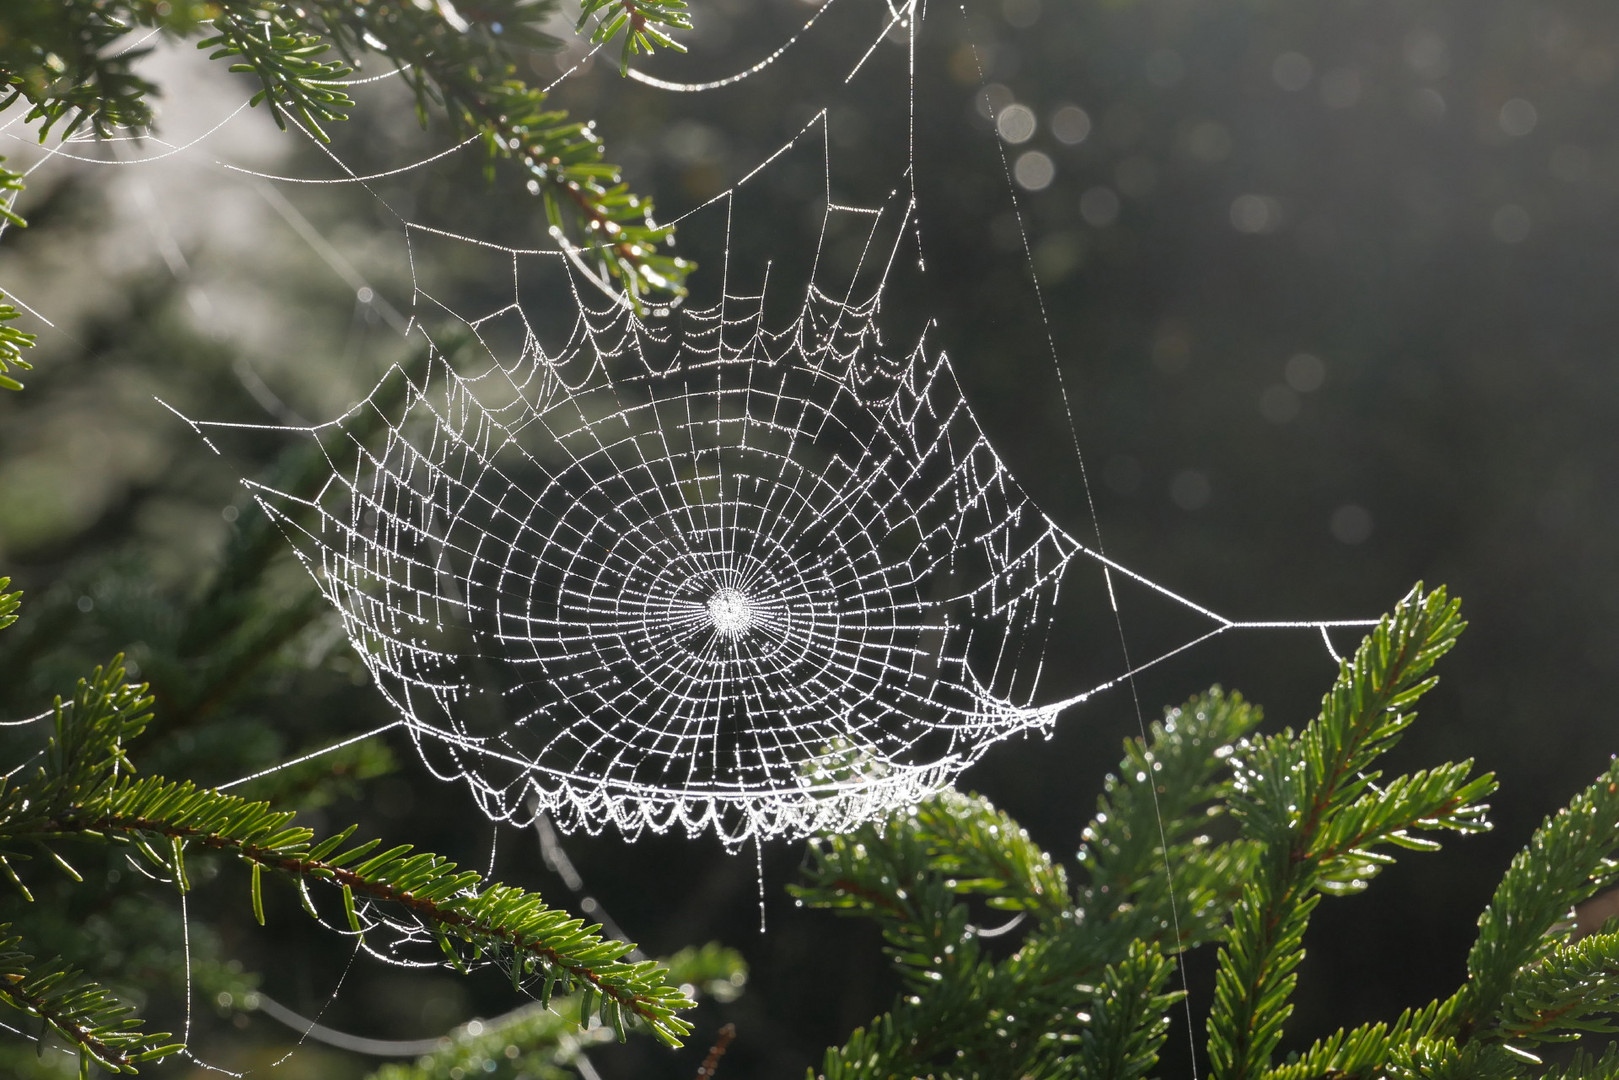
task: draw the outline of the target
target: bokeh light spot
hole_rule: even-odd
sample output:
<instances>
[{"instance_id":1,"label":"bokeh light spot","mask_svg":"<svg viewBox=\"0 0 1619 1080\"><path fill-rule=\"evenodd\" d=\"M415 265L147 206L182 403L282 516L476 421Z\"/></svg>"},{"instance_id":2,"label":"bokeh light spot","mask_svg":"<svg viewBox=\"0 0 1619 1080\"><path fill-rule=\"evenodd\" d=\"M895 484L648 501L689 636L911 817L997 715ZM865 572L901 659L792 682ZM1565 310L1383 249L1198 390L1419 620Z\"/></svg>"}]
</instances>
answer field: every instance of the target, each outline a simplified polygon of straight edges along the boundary
<instances>
[{"instance_id":1,"label":"bokeh light spot","mask_svg":"<svg viewBox=\"0 0 1619 1080\"><path fill-rule=\"evenodd\" d=\"M1311 353L1301 352L1290 356L1284 366L1284 379L1289 387L1300 393L1309 393L1319 389L1324 383L1326 375L1326 364L1321 358Z\"/></svg>"},{"instance_id":2,"label":"bokeh light spot","mask_svg":"<svg viewBox=\"0 0 1619 1080\"><path fill-rule=\"evenodd\" d=\"M1170 497L1176 506L1183 510L1190 511L1201 509L1211 501L1213 492L1209 477L1204 472L1197 470L1184 470L1177 473L1172 480L1170 488Z\"/></svg>"},{"instance_id":3,"label":"bokeh light spot","mask_svg":"<svg viewBox=\"0 0 1619 1080\"><path fill-rule=\"evenodd\" d=\"M1019 155L1013 166L1013 175L1019 186L1031 192L1040 191L1050 186L1055 176L1055 165L1049 156L1039 150L1032 150Z\"/></svg>"},{"instance_id":4,"label":"bokeh light spot","mask_svg":"<svg viewBox=\"0 0 1619 1080\"><path fill-rule=\"evenodd\" d=\"M1093 227L1102 228L1111 225L1117 219L1120 209L1120 200L1118 195L1109 187L1097 186L1084 192L1080 200L1080 213L1084 220Z\"/></svg>"},{"instance_id":5,"label":"bokeh light spot","mask_svg":"<svg viewBox=\"0 0 1619 1080\"><path fill-rule=\"evenodd\" d=\"M1092 123L1089 115L1080 105L1066 104L1057 109L1053 115L1050 122L1052 133L1059 141L1066 145L1077 145L1086 139L1092 128Z\"/></svg>"},{"instance_id":6,"label":"bokeh light spot","mask_svg":"<svg viewBox=\"0 0 1619 1080\"><path fill-rule=\"evenodd\" d=\"M1232 202L1229 213L1232 226L1238 231L1247 234L1264 234L1273 232L1281 225L1281 208L1279 202L1272 197L1252 193L1239 196Z\"/></svg>"},{"instance_id":7,"label":"bokeh light spot","mask_svg":"<svg viewBox=\"0 0 1619 1080\"><path fill-rule=\"evenodd\" d=\"M1531 230L1531 220L1526 210L1517 204L1507 204L1498 208L1492 216L1490 224L1491 231L1495 238L1504 243L1515 244L1526 240Z\"/></svg>"},{"instance_id":8,"label":"bokeh light spot","mask_svg":"<svg viewBox=\"0 0 1619 1080\"><path fill-rule=\"evenodd\" d=\"M1020 144L1029 140L1034 134L1037 126L1033 112L1027 106L1020 104L1011 104L999 112L996 118L997 132L1003 140L1011 144Z\"/></svg>"},{"instance_id":9,"label":"bokeh light spot","mask_svg":"<svg viewBox=\"0 0 1619 1080\"><path fill-rule=\"evenodd\" d=\"M1274 384L1265 388L1259 398L1259 410L1266 420L1276 424L1284 424L1296 419L1301 409L1301 403L1297 394L1287 386Z\"/></svg>"},{"instance_id":10,"label":"bokeh light spot","mask_svg":"<svg viewBox=\"0 0 1619 1080\"><path fill-rule=\"evenodd\" d=\"M1314 75L1314 66L1307 56L1295 51L1286 51L1277 56L1272 64L1271 72L1272 78L1278 87L1290 93L1298 92L1307 87Z\"/></svg>"},{"instance_id":11,"label":"bokeh light spot","mask_svg":"<svg viewBox=\"0 0 1619 1080\"><path fill-rule=\"evenodd\" d=\"M1498 115L1498 122L1501 130L1509 136L1520 137L1527 135L1533 130L1538 121L1538 114L1533 104L1523 98L1519 97L1510 99L1502 105Z\"/></svg>"},{"instance_id":12,"label":"bokeh light spot","mask_svg":"<svg viewBox=\"0 0 1619 1080\"><path fill-rule=\"evenodd\" d=\"M1352 545L1364 543L1370 536L1373 530L1373 517L1366 508L1357 504L1347 504L1339 507L1332 512L1329 525L1331 533L1341 543Z\"/></svg>"}]
</instances>

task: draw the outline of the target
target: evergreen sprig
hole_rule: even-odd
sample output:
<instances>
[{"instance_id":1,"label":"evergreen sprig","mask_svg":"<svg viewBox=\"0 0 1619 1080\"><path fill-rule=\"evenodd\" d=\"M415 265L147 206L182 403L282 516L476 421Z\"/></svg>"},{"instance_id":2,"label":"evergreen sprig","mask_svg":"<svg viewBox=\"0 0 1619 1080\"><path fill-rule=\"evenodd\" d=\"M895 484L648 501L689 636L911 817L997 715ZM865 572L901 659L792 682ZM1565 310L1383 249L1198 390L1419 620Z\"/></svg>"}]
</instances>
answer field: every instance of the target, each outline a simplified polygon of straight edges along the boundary
<instances>
[{"instance_id":1,"label":"evergreen sprig","mask_svg":"<svg viewBox=\"0 0 1619 1080\"><path fill-rule=\"evenodd\" d=\"M1388 863L1387 846L1428 850L1437 845L1413 833L1445 830L1469 834L1488 827L1480 800L1495 788L1493 776L1470 779L1471 762L1402 777L1379 789L1375 759L1392 748L1414 717L1407 708L1433 685L1433 664L1452 647L1465 625L1443 588L1423 596L1419 588L1406 597L1341 666L1338 680L1323 700L1321 714L1296 737L1289 731L1255 741L1237 754L1232 806L1246 836L1261 846L1256 871L1231 912L1231 929L1219 957L1213 1005L1208 1024L1211 1075L1219 1080L1243 1080L1266 1072L1289 1015L1308 920L1323 893L1357 892Z\"/></svg>"},{"instance_id":2,"label":"evergreen sprig","mask_svg":"<svg viewBox=\"0 0 1619 1080\"><path fill-rule=\"evenodd\" d=\"M1431 850L1438 833L1470 834L1488 827L1482 802L1495 783L1463 761L1384 779L1377 764L1414 719L1410 707L1433 683L1432 668L1463 630L1457 605L1442 591L1423 592L1409 594L1341 667L1318 717L1301 731L1255 736L1259 712L1236 695L1212 692L1167 715L1146 740L1130 740L1085 833L1074 883L1006 816L978 798L948 793L857 835L816 841L797 892L810 904L877 920L905 988L893 1007L825 1056L818 1074L830 1080L889 1077L1138 1077L1152 1069L1179 995L1169 984L1177 951L1220 942L1206 1045L1211 1077L1274 1080L1611 1080L1619 1070L1619 918L1593 929L1600 898L1574 917L1573 909L1619 883L1619 762L1543 826L1514 861L1482 918L1465 985L1454 995L1351 1030L1339 1030L1272 1065L1283 1038L1310 916L1323 897L1361 892L1399 850ZM969 903L1023 912L1022 939L1000 959L982 939ZM1566 1066L1544 1064L1543 1045L1578 1043Z\"/></svg>"},{"instance_id":3,"label":"evergreen sprig","mask_svg":"<svg viewBox=\"0 0 1619 1080\"><path fill-rule=\"evenodd\" d=\"M123 750L123 743L138 736L149 721L151 700L143 688L125 684L121 656L104 668L97 668L88 679L80 679L72 701L55 700L53 711L54 734L45 749L43 763L30 780L20 783L0 779L0 868L26 900L34 899L15 866L41 854L77 881L82 879L69 861L43 841L54 818L77 807L107 798L120 771L127 775L134 770Z\"/></svg>"},{"instance_id":4,"label":"evergreen sprig","mask_svg":"<svg viewBox=\"0 0 1619 1080\"><path fill-rule=\"evenodd\" d=\"M1610 1045L1600 1056L1582 1052L1577 1053L1565 1067L1544 1073L1540 1080L1607 1080L1619 1074L1619 1045Z\"/></svg>"},{"instance_id":5,"label":"evergreen sprig","mask_svg":"<svg viewBox=\"0 0 1619 1080\"><path fill-rule=\"evenodd\" d=\"M13 368L23 371L32 370L32 364L22 357L22 349L34 347L36 336L8 324L20 316L20 312L5 300L4 292L0 292L0 388L11 390L21 390L24 384L6 372Z\"/></svg>"},{"instance_id":6,"label":"evergreen sprig","mask_svg":"<svg viewBox=\"0 0 1619 1080\"><path fill-rule=\"evenodd\" d=\"M583 1027L574 1021L584 1004L580 994L554 998L549 1009L534 1003L493 1021L472 1021L445 1039L443 1047L410 1063L388 1064L372 1074L370 1080L460 1080L465 1077L481 1077L490 1080L573 1080L578 1074L573 1067L583 1051L614 1038L611 1026ZM682 950L664 960L671 983L692 987L694 993L729 1001L746 979L746 964L734 950L709 945Z\"/></svg>"},{"instance_id":7,"label":"evergreen sprig","mask_svg":"<svg viewBox=\"0 0 1619 1080\"><path fill-rule=\"evenodd\" d=\"M380 852L380 840L352 843L354 827L322 838L294 823L295 813L160 777L137 778L124 746L142 732L152 717L146 687L128 684L119 659L80 681L73 699L55 703L54 733L35 772L24 780L0 780L0 865L26 900L32 897L15 864L42 855L75 881L83 881L62 849L64 843L129 846L183 891L188 888L187 847L231 854L251 866L251 908L263 922L262 876L267 872L293 882L310 913L316 913L307 888L311 883L337 892L353 932L364 933L360 917L366 903L396 910L439 941L450 964L500 963L512 973L513 984L536 983L542 1007L556 994L577 994L580 1026L588 1026L593 1014L621 1038L637 1022L666 1044L677 1045L691 1025L676 1013L694 1003L655 961L624 961L633 944L602 939L596 927L549 907L535 893L491 883L443 858L402 845ZM8 945L16 969L8 1001L46 1021L81 1049L81 1057L128 1070L161 1047L136 1041L134 1017L114 997L54 960L39 966L19 951L20 939ZM15 615L15 594L0 599L0 625Z\"/></svg>"},{"instance_id":8,"label":"evergreen sprig","mask_svg":"<svg viewBox=\"0 0 1619 1080\"><path fill-rule=\"evenodd\" d=\"M92 1063L116 1073L136 1073L140 1063L159 1060L184 1048L182 1043L171 1042L170 1033L147 1033L131 1007L73 968L54 960L42 963L21 949L22 939L6 924L0 924L0 1002L38 1019L79 1052L80 1078L87 1078Z\"/></svg>"},{"instance_id":9,"label":"evergreen sprig","mask_svg":"<svg viewBox=\"0 0 1619 1080\"><path fill-rule=\"evenodd\" d=\"M17 784L0 777L0 867L25 900L33 899L15 866L39 853L76 881L83 881L71 865L49 846L27 835L29 829L48 820L52 811L71 804L75 797L105 791L111 774L128 765L120 744L140 732L146 720L149 702L140 689L124 686L117 663L80 682L72 702L57 701L54 709L55 735L43 753L44 761L32 781ZM147 1033L131 1006L57 957L41 961L23 949L23 939L9 924L0 924L0 1002L37 1019L78 1051L80 1076L87 1078L93 1063L114 1072L135 1073L140 1063L158 1060L182 1048L166 1033ZM3 593L10 579L0 577L0 630L16 622L21 593Z\"/></svg>"},{"instance_id":10,"label":"evergreen sprig","mask_svg":"<svg viewBox=\"0 0 1619 1080\"><path fill-rule=\"evenodd\" d=\"M555 0L483 0L462 12L449 3L406 0L316 0L296 5L269 0L21 0L0 12L0 109L21 97L31 103L28 122L39 121L41 140L54 131L64 138L86 125L99 136L151 128L157 86L134 72L132 65L148 48L115 48L129 31L146 27L176 39L204 33L198 45L258 82L253 104L265 104L282 128L293 119L319 139L354 107L343 80L368 56L383 55L414 93L421 120L441 109L454 132L480 137L490 160L511 161L522 171L529 192L542 197L551 233L567 251L594 262L593 271L603 283L615 282L634 305L682 297L691 264L669 252L674 228L655 224L653 202L628 190L618 167L609 163L594 127L546 106L547 93L521 77L528 53L557 46L542 26L555 10ZM625 57L659 47L681 48L668 31L690 28L684 0L611 0L616 13L598 21L591 40L602 45L623 34ZM605 10L596 2L586 15Z\"/></svg>"},{"instance_id":11,"label":"evergreen sprig","mask_svg":"<svg viewBox=\"0 0 1619 1080\"><path fill-rule=\"evenodd\" d=\"M1176 709L1151 726L1148 740L1128 740L1117 774L1107 775L1094 819L1085 828L1077 862L1088 878L1078 891L1077 905L1084 918L1119 942L1158 936L1165 918L1179 926L1180 947L1194 947L1223 934L1225 917L1240 883L1247 880L1257 852L1256 844L1239 839L1215 844L1210 833L1225 814L1224 796L1229 793L1230 756L1239 742L1260 724L1263 712L1236 694L1216 688ZM1180 897L1171 910L1169 890L1171 879Z\"/></svg>"},{"instance_id":12,"label":"evergreen sprig","mask_svg":"<svg viewBox=\"0 0 1619 1080\"><path fill-rule=\"evenodd\" d=\"M22 592L18 591L10 593L3 592L10 584L10 577L0 577L0 629L4 629L17 621L21 605Z\"/></svg>"},{"instance_id":13,"label":"evergreen sprig","mask_svg":"<svg viewBox=\"0 0 1619 1080\"><path fill-rule=\"evenodd\" d=\"M652 961L624 962L634 945L601 938L596 927L547 906L537 895L503 884L485 885L481 876L437 855L401 845L379 852L380 840L351 843L353 828L317 840L312 830L292 824L295 814L185 783L149 778L116 785L100 797L53 816L18 837L48 843L76 837L130 844L156 868L186 889L185 850L190 845L234 855L252 867L251 902L262 919L261 876L267 871L296 883L304 897L307 883L319 883L338 891L353 932L364 932L355 903L366 900L401 910L437 937L453 966L473 961L504 963L516 983L537 982L543 1004L556 992L583 994L582 1024L596 1013L623 1038L629 1023L640 1021L660 1040L675 1046L691 1027L675 1013L694 1004L683 991L667 983L665 970Z\"/></svg>"},{"instance_id":14,"label":"evergreen sprig","mask_svg":"<svg viewBox=\"0 0 1619 1080\"><path fill-rule=\"evenodd\" d=\"M86 125L99 137L109 137L117 131L145 129L153 122L149 98L157 93L157 86L133 72L133 64L151 49L112 50L112 46L136 25L135 9L146 5L79 0L17 0L0 13L0 110L23 98L31 104L24 123L40 122L41 140L54 130L64 139Z\"/></svg>"},{"instance_id":15,"label":"evergreen sprig","mask_svg":"<svg viewBox=\"0 0 1619 1080\"><path fill-rule=\"evenodd\" d=\"M0 232L6 224L24 229L27 225L26 220L16 213L14 207L17 196L25 187L23 174L13 171L0 164L0 224ZM0 156L0 163L4 163L4 156Z\"/></svg>"},{"instance_id":16,"label":"evergreen sprig","mask_svg":"<svg viewBox=\"0 0 1619 1080\"><path fill-rule=\"evenodd\" d=\"M600 279L616 281L633 302L683 295L689 263L667 252L674 230L654 223L652 201L629 191L617 166L608 163L594 127L546 106L546 92L520 78L518 61L525 51L556 46L541 27L554 9L552 0L485 0L461 15L452 8L393 0L356 4L335 0L320 0L297 8L296 26L289 23L278 36L257 30L256 20L234 25L215 20L218 35L201 43L221 54L252 56L271 107L302 115L321 138L321 122L343 119L351 103L332 86L344 66L315 59L328 44L352 66L368 53L380 53L393 62L414 94L424 123L430 108L443 110L454 132L479 135L491 160L511 160L525 173L529 190L542 197L551 231L564 247L593 254ZM634 15L596 38L604 42L624 30L626 49L651 49L653 34L659 43L675 44L651 25L687 26L679 7L654 0L637 1ZM264 46L269 37L280 44L280 50ZM642 7L660 15L652 21Z\"/></svg>"},{"instance_id":17,"label":"evergreen sprig","mask_svg":"<svg viewBox=\"0 0 1619 1080\"><path fill-rule=\"evenodd\" d=\"M620 70L626 69L633 55L653 52L658 46L684 52L686 48L668 34L668 30L688 30L693 28L689 18L687 0L583 0L576 30L583 31L593 16L599 17L590 38L593 44L606 44L622 32L624 38L620 55Z\"/></svg>"},{"instance_id":18,"label":"evergreen sprig","mask_svg":"<svg viewBox=\"0 0 1619 1080\"><path fill-rule=\"evenodd\" d=\"M23 358L21 350L35 346L35 336L9 324L21 315L16 308L5 301L4 293L0 293L0 389L21 390L23 384L7 373L12 367L25 372L33 366ZM26 227L26 221L13 210L16 196L24 188L23 175L3 167L4 157L0 155L0 233L7 226Z\"/></svg>"},{"instance_id":19,"label":"evergreen sprig","mask_svg":"<svg viewBox=\"0 0 1619 1080\"><path fill-rule=\"evenodd\" d=\"M1147 1074L1155 1063L1169 1027L1168 1009L1183 995L1162 991L1174 968L1172 961L1142 941L1133 941L1126 958L1105 968L1077 1044L1071 1052L1071 1075L1112 1080L1134 1080Z\"/></svg>"},{"instance_id":20,"label":"evergreen sprig","mask_svg":"<svg viewBox=\"0 0 1619 1080\"><path fill-rule=\"evenodd\" d=\"M1080 866L1089 879L1075 890L1065 871L1008 816L979 797L945 791L890 822L812 843L798 896L814 906L874 919L883 929L887 949L907 986L894 1008L826 1054L818 1074L830 1080L876 1080L889 1077L1142 1076L1155 1064L1168 1022L1165 1013L1180 993L1164 989L1174 966L1168 955L1214 934L1250 862L1245 846L1213 842L1207 804L1223 797L1232 744L1258 722L1258 711L1218 692L1195 699L1153 726L1149 740L1132 739L1088 829ZM997 959L985 946L972 905L1022 917L1023 939L1010 955ZM1173 901L1163 877L1165 842L1189 870L1175 875ZM1161 830L1154 808L1154 787L1159 804L1183 813Z\"/></svg>"},{"instance_id":21,"label":"evergreen sprig","mask_svg":"<svg viewBox=\"0 0 1619 1080\"><path fill-rule=\"evenodd\" d=\"M217 15L211 21L214 33L198 43L198 48L212 50L209 59L238 58L228 70L251 73L262 87L249 101L255 106L268 101L275 123L285 131L288 113L297 116L320 141L329 141L322 122L343 121L354 104L341 82L354 69L344 62L320 58L332 49L332 43L309 28L303 11L278 4L241 4L224 0Z\"/></svg>"},{"instance_id":22,"label":"evergreen sprig","mask_svg":"<svg viewBox=\"0 0 1619 1080\"><path fill-rule=\"evenodd\" d=\"M1536 963L1518 969L1497 1010L1496 1031L1511 1043L1570 1042L1592 1033L1611 1033L1619 1030L1619 934L1597 934L1571 945L1557 946Z\"/></svg>"},{"instance_id":23,"label":"evergreen sprig","mask_svg":"<svg viewBox=\"0 0 1619 1080\"><path fill-rule=\"evenodd\" d=\"M1514 859L1479 921L1479 936L1468 957L1468 981L1445 1005L1433 1026L1435 1035L1550 1038L1560 1031L1578 1031L1588 1008L1611 1010L1612 996L1619 993L1619 970L1612 962L1611 933L1594 934L1575 946L1568 945L1570 909L1619 880L1619 761L1614 764L1568 806L1547 820ZM1565 1000L1566 1014L1545 999L1554 986L1541 977L1552 968L1571 966L1587 970L1579 1001Z\"/></svg>"},{"instance_id":24,"label":"evergreen sprig","mask_svg":"<svg viewBox=\"0 0 1619 1080\"><path fill-rule=\"evenodd\" d=\"M1427 1030L1438 1010L1437 1002L1422 1010L1406 1010L1392 1023L1378 1022L1364 1025L1348 1031L1340 1030L1314 1044L1303 1055L1294 1055L1285 1063L1266 1072L1267 1080L1302 1080L1375 1076L1395 1057Z\"/></svg>"}]
</instances>

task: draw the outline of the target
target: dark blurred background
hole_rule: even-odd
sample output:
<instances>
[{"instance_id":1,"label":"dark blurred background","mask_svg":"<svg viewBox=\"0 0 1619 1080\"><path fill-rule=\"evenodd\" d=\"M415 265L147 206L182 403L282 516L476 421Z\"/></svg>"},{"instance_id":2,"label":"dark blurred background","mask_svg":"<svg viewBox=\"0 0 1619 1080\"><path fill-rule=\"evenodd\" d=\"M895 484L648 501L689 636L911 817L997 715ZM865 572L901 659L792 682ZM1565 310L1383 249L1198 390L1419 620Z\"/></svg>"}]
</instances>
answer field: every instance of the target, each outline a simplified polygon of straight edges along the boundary
<instances>
[{"instance_id":1,"label":"dark blurred background","mask_svg":"<svg viewBox=\"0 0 1619 1080\"><path fill-rule=\"evenodd\" d=\"M1246 0L971 0L927 7L916 60L914 166L927 274L895 289L897 317L930 317L992 442L1049 515L1145 577L1233 619L1375 617L1420 579L1460 594L1472 625L1392 765L1408 768L1469 756L1500 776L1495 833L1397 864L1363 897L1322 904L1313 926L1289 1045L1429 999L1460 979L1477 912L1528 832L1601 770L1619 742L1608 704L1616 678L1619 275L1619 8L1593 0L1334 0L1301 6ZM456 159L361 189L276 184L218 169L220 159L272 174L330 175L322 155L250 114L164 161L122 170L54 162L36 172L22 206L32 225L0 242L0 284L48 316L28 391L0 396L0 569L29 591L29 620L8 635L7 716L28 715L86 666L121 648L162 667L163 614L182 607L250 508L236 481L272 462L215 457L155 396L190 416L272 423L327 418L359 397L404 349L390 320L411 297L397 215L475 236L544 239L535 205L489 188L476 162ZM736 1003L703 1006L691 1048L673 1056L636 1043L592 1056L603 1076L689 1076L723 1019L740 1029L721 1075L792 1076L887 1005L894 988L870 928L798 909L786 894L802 845L774 843L762 853L768 932L759 933L754 860L703 838L567 839L587 886L630 935L655 953L718 938L750 956L752 978ZM610 157L669 219L728 189L826 106L834 201L872 204L904 179L910 101L900 34L846 88L841 81L889 15L870 0L840 0L781 61L731 89L672 95L625 80L602 58L557 88L558 104L598 120ZM1072 711L1052 734L1000 745L961 780L1011 811L1058 857L1070 857L1121 738L1215 681L1264 704L1272 725L1305 723L1335 670L1318 635L1255 630L1225 634ZM466 983L359 964L314 931L303 949L226 927L220 940L279 999L315 1012L343 977L325 1021L376 1036L419 1037L510 1006L500 978ZM265 761L388 720L328 618L316 619L256 670L220 714L271 726ZM492 832L458 788L434 788L403 743L394 772L313 813L333 825L351 820L483 866ZM812 251L823 189L819 136L743 187L729 253L739 266ZM755 63L798 29L814 9L799 0L696 2L690 55L647 62L662 77L701 82ZM383 92L338 135L337 153L360 173L389 168L444 144ZM1054 695L1070 668L1122 670L1111 614L1100 605L1066 607L1047 655ZM242 96L166 55L166 139L208 131ZM1121 596L1124 637L1138 663L1188 636L1186 614L1138 589ZM463 310L490 310L512 289L508 271L471 257L421 270ZM681 223L680 248L700 263L693 295L712 299L727 251L713 210ZM215 781L247 772L201 735L161 751L164 769ZM565 899L525 834L499 841L499 874ZM257 1017L209 1038L273 1048L284 1033ZM334 1076L363 1063L304 1051L284 1068ZM572 301L559 289L530 301L530 318L566 320ZM542 83L580 58L574 47L533 64ZM1193 1009L1209 1000L1210 970L1192 965ZM288 592L307 587L285 558L269 567Z\"/></svg>"}]
</instances>

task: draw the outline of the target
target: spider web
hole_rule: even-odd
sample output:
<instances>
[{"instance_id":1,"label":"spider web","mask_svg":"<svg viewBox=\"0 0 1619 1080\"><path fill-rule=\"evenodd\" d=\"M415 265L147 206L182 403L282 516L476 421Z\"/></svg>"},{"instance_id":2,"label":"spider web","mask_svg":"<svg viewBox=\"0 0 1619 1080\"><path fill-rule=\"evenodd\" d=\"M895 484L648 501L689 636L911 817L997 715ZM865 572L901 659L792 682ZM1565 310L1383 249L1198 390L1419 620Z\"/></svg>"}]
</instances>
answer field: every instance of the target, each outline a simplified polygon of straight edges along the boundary
<instances>
[{"instance_id":1,"label":"spider web","mask_svg":"<svg viewBox=\"0 0 1619 1080\"><path fill-rule=\"evenodd\" d=\"M280 428L321 446L332 473L315 500L245 481L284 529L428 766L440 778L463 781L491 819L524 822L546 812L566 831L711 831L728 844L852 828L942 788L1004 737L1049 728L1060 712L1202 638L1247 624L1225 618L1132 573L1072 536L1031 502L983 434L928 320L884 309L896 275L925 275L909 151L894 189L868 205L836 201L826 109L776 154L681 223L683 229L722 227L725 264L712 302L640 313L593 272L584 252L516 248L406 220L414 284L406 333L424 347L420 364L395 366L363 401L331 423ZM1100 622L1116 618L1115 574L1145 586L1203 621L1187 641L1072 694L1041 697L1045 637L1064 582L1079 563L1102 584ZM771 288L772 269L795 254L775 251L749 274L731 266L734 236L769 229L738 208L750 180L794 157L818 158L823 187L820 239L802 282ZM473 314L436 295L418 270L474 252L509 266L511 302ZM889 41L907 58L906 90L914 84L916 22L909 7L892 7L846 83ZM716 89L764 70L797 36L738 75L686 85L641 75L640 80L671 92ZM240 426L190 420L211 444ZM570 297L561 313L524 294Z\"/></svg>"},{"instance_id":2,"label":"spider web","mask_svg":"<svg viewBox=\"0 0 1619 1080\"><path fill-rule=\"evenodd\" d=\"M923 335L896 343L881 331L882 275L860 299L812 283L790 324L768 327L763 294L725 294L721 304L650 320L577 289L578 317L562 346L547 350L520 307L465 324L479 344L520 337L521 350L468 376L436 346L421 376L395 370L359 408L334 423L309 429L335 464L331 480L311 505L256 487L343 618L349 636L437 773L465 779L491 817L521 817L535 803L568 828L714 830L727 840L845 828L937 789L1004 735L1051 722L1062 705L1037 702L1038 635L1070 560L1086 551L1030 503L979 430L946 358ZM907 236L908 200L881 209L828 211ZM373 450L351 432L379 421L385 436ZM865 249L887 268L898 250Z\"/></svg>"}]
</instances>

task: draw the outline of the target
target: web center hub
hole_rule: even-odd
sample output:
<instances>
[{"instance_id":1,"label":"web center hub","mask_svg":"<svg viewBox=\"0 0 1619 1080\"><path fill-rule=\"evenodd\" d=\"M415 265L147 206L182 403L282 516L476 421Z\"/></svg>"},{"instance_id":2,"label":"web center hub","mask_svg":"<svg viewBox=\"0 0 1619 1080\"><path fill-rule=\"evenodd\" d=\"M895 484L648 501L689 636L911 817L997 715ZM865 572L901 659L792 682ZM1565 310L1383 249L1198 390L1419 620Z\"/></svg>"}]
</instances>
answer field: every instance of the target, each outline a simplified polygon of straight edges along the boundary
<instances>
[{"instance_id":1,"label":"web center hub","mask_svg":"<svg viewBox=\"0 0 1619 1080\"><path fill-rule=\"evenodd\" d=\"M715 630L724 637L734 640L742 636L755 622L755 611L753 603L745 593L732 587L725 587L718 590L706 603L708 617Z\"/></svg>"}]
</instances>

